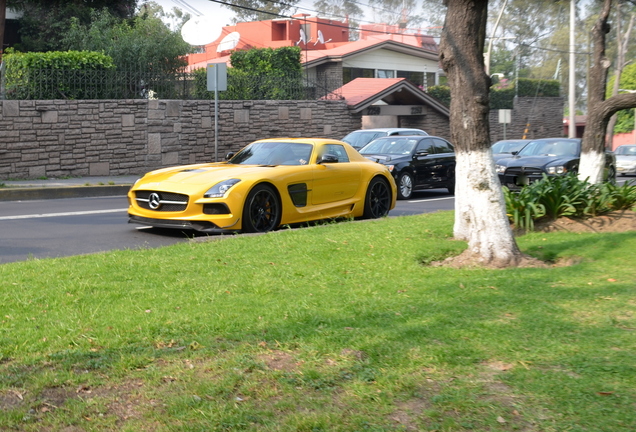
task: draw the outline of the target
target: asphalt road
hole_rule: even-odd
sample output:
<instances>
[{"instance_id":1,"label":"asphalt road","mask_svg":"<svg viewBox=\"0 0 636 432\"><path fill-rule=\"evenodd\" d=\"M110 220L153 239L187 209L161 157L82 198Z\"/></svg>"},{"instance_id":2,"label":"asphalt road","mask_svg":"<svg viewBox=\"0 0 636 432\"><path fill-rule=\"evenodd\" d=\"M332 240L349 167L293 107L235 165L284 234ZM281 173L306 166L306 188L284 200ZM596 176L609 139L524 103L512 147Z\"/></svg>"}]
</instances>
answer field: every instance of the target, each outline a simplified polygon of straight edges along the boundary
<instances>
[{"instance_id":1,"label":"asphalt road","mask_svg":"<svg viewBox=\"0 0 636 432\"><path fill-rule=\"evenodd\" d=\"M192 232L185 233L175 230L163 230L142 228L137 225L127 224L127 200L125 196L109 197L75 198L17 201L7 201L0 203L0 264L25 260L80 255L115 250L154 248L188 241L192 238L206 237ZM411 215L453 209L455 199L444 189L435 189L416 194L413 199L408 201L399 201L395 209L391 211L390 216Z\"/></svg>"}]
</instances>

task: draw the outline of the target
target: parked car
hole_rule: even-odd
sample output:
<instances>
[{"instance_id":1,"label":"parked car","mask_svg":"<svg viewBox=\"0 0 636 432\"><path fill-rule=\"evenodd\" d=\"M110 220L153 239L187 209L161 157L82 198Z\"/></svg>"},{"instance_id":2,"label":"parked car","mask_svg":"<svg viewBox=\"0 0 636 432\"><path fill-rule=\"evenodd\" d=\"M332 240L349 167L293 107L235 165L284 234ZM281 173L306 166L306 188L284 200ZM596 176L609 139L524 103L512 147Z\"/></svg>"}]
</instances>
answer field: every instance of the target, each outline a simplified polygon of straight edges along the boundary
<instances>
[{"instance_id":1,"label":"parked car","mask_svg":"<svg viewBox=\"0 0 636 432\"><path fill-rule=\"evenodd\" d=\"M353 147L358 150L360 149L375 139L380 137L400 135L420 135L424 136L428 135L426 132L420 129L404 128L376 128L370 129L357 130L350 133L341 140L348 143Z\"/></svg>"},{"instance_id":2,"label":"parked car","mask_svg":"<svg viewBox=\"0 0 636 432\"><path fill-rule=\"evenodd\" d=\"M616 165L617 173L623 176L626 175L636 175L636 145L621 145L616 148L614 152L616 159Z\"/></svg>"},{"instance_id":3,"label":"parked car","mask_svg":"<svg viewBox=\"0 0 636 432\"><path fill-rule=\"evenodd\" d=\"M495 163L500 159L506 157L510 157L518 153L527 143L532 141L527 139L511 139L509 140L502 140L498 141L492 145L491 149L493 154L493 158Z\"/></svg>"},{"instance_id":4,"label":"parked car","mask_svg":"<svg viewBox=\"0 0 636 432\"><path fill-rule=\"evenodd\" d=\"M360 154L372 160L387 166L396 182L398 199L409 199L414 191L435 188L447 188L450 194L454 194L455 186L455 158L454 147L449 142L442 138L431 136L390 136L376 139L360 150Z\"/></svg>"},{"instance_id":5,"label":"parked car","mask_svg":"<svg viewBox=\"0 0 636 432\"><path fill-rule=\"evenodd\" d=\"M389 170L385 166L371 162L346 143L335 140L307 138L279 138L255 141L235 154L228 154L228 161L222 162L180 166L156 170L145 175L134 184L128 193L130 222L155 227L195 230L209 233L232 232L267 232L283 225L340 217L375 218L386 216L396 203L396 186Z\"/></svg>"},{"instance_id":6,"label":"parked car","mask_svg":"<svg viewBox=\"0 0 636 432\"><path fill-rule=\"evenodd\" d=\"M531 141L514 156L501 159L496 163L496 170L502 185L506 186L511 190L518 189L535 181L542 179L544 174L549 176L564 175L568 173L578 173L581 150L581 139L575 138L546 138ZM605 171L605 179L612 182L615 178L616 172L615 155L611 152L606 152Z\"/></svg>"}]
</instances>

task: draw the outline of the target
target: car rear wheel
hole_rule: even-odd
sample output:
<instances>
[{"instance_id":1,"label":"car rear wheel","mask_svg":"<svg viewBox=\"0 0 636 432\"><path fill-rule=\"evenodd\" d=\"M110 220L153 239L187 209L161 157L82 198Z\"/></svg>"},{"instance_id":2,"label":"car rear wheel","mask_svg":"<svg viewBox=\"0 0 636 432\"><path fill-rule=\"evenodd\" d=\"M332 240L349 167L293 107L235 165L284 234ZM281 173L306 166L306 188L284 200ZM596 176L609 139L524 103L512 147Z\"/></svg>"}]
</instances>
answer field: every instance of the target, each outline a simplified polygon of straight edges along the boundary
<instances>
[{"instance_id":1,"label":"car rear wheel","mask_svg":"<svg viewBox=\"0 0 636 432\"><path fill-rule=\"evenodd\" d=\"M405 172L399 175L398 182L398 199L404 200L408 199L412 196L413 190L413 178L410 173Z\"/></svg>"},{"instance_id":2,"label":"car rear wheel","mask_svg":"<svg viewBox=\"0 0 636 432\"><path fill-rule=\"evenodd\" d=\"M243 216L242 231L251 233L262 232L268 232L278 227L282 213L281 204L273 188L267 185L258 185L252 189L248 195L244 205Z\"/></svg>"},{"instance_id":3,"label":"car rear wheel","mask_svg":"<svg viewBox=\"0 0 636 432\"><path fill-rule=\"evenodd\" d=\"M375 177L370 183L366 193L363 218L368 219L380 218L388 215L391 203L391 192L389 186L385 180L379 177Z\"/></svg>"}]
</instances>

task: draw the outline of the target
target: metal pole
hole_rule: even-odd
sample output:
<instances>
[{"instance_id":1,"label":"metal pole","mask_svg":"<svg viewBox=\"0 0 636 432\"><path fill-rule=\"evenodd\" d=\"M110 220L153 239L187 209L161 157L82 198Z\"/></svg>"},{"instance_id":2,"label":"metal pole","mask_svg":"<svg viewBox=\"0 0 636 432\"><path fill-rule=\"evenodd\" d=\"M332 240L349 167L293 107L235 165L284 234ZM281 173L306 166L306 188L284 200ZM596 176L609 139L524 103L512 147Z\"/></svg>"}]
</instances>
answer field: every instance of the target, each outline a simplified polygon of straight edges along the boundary
<instances>
[{"instance_id":1,"label":"metal pole","mask_svg":"<svg viewBox=\"0 0 636 432\"><path fill-rule=\"evenodd\" d=\"M576 110L575 97L576 99L575 82L576 77L575 70L575 28L576 6L576 0L571 0L570 15L570 44L569 67L569 119L568 138L576 138Z\"/></svg>"},{"instance_id":2,"label":"metal pole","mask_svg":"<svg viewBox=\"0 0 636 432\"><path fill-rule=\"evenodd\" d=\"M218 163L218 90L216 85L214 92L215 96L214 120L214 131L215 135L214 140L214 161ZM218 83L218 68L215 68L215 72L217 75L215 82Z\"/></svg>"}]
</instances>

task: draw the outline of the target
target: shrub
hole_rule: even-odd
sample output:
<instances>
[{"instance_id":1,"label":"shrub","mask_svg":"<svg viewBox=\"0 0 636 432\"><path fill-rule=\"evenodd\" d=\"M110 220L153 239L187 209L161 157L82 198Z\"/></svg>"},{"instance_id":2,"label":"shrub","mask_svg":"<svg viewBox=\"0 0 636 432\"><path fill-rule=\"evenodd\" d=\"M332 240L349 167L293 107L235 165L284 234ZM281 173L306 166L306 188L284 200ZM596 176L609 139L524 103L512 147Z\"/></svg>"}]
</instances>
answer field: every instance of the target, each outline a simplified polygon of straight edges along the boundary
<instances>
[{"instance_id":1,"label":"shrub","mask_svg":"<svg viewBox=\"0 0 636 432\"><path fill-rule=\"evenodd\" d=\"M526 186L519 191L511 191L507 187L503 187L506 205L507 214L511 223L517 228L529 231L533 229L536 221L544 220L548 221L563 217L585 218L597 216L616 210L630 210L636 203L636 185L625 184L620 187L613 183L592 184L578 179L574 173L563 176L555 176L549 177L544 175L543 179Z\"/></svg>"}]
</instances>

